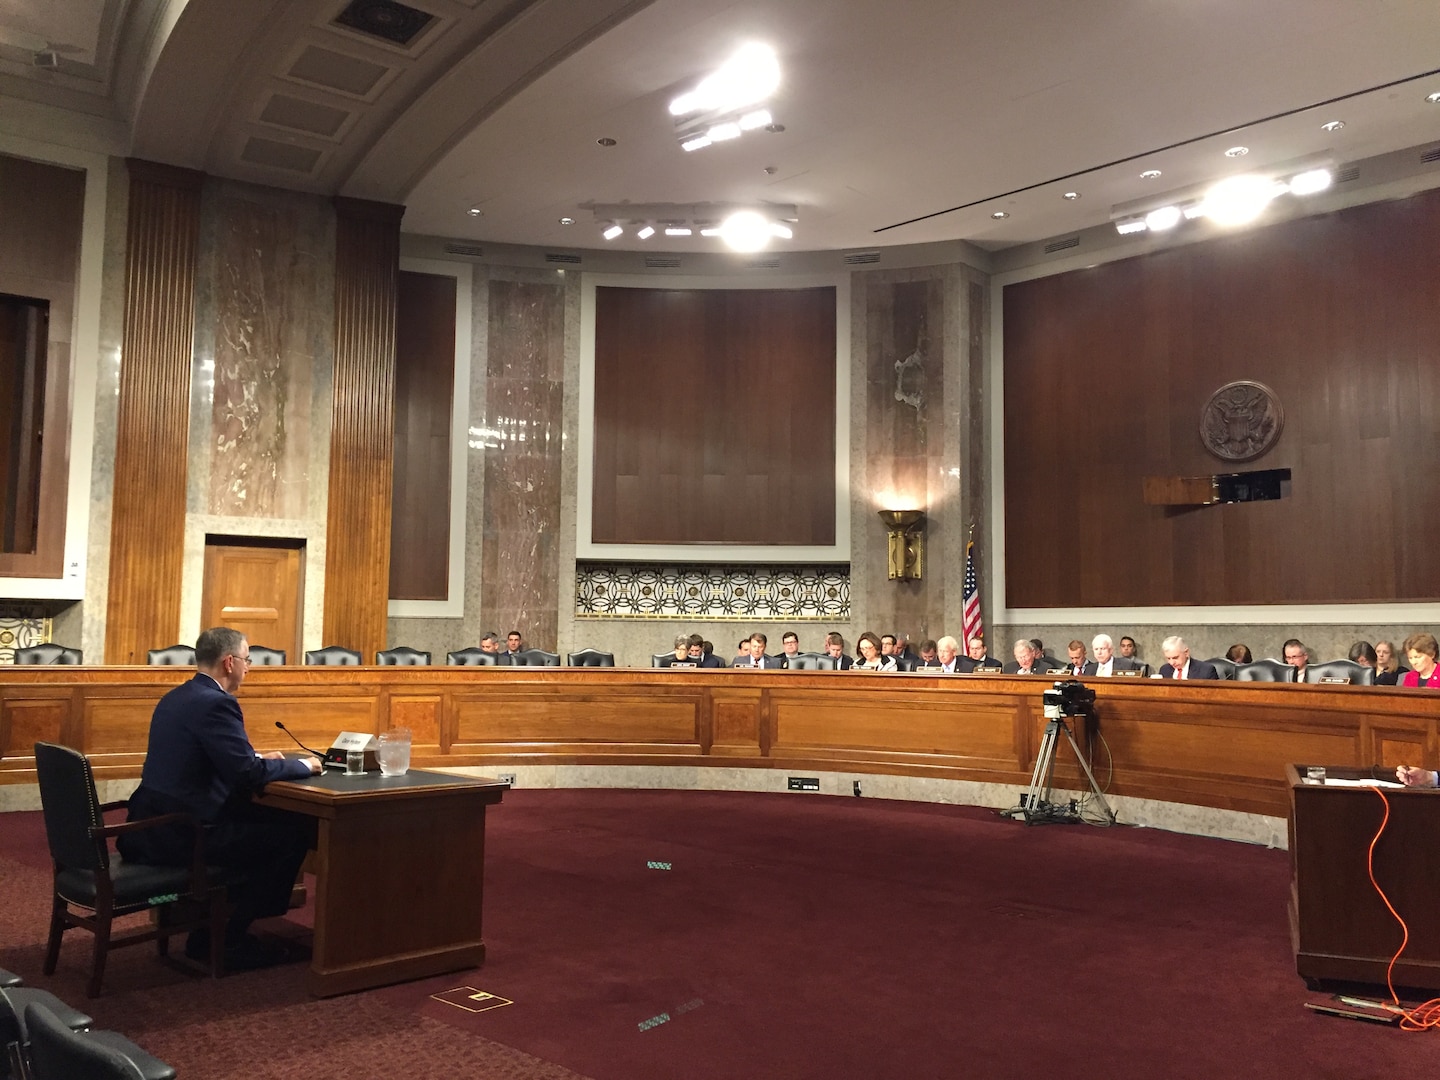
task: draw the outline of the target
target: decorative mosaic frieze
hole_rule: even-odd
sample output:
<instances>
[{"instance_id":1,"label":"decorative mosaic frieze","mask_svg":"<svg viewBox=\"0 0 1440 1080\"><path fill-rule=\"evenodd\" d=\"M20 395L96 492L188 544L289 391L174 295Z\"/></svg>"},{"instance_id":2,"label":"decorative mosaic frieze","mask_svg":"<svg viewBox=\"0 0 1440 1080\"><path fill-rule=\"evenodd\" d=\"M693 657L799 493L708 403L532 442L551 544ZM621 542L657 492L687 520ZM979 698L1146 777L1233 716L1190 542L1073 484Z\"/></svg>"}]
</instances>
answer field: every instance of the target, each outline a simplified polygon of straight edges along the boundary
<instances>
[{"instance_id":1,"label":"decorative mosaic frieze","mask_svg":"<svg viewBox=\"0 0 1440 1080\"><path fill-rule=\"evenodd\" d=\"M16 605L0 605L0 664L13 664L16 650L50 642L53 622L45 613L44 606Z\"/></svg>"},{"instance_id":2,"label":"decorative mosaic frieze","mask_svg":"<svg viewBox=\"0 0 1440 1080\"><path fill-rule=\"evenodd\" d=\"M726 566L581 562L577 566L575 609L577 618L677 618L713 620L786 618L843 622L850 618L850 565Z\"/></svg>"}]
</instances>

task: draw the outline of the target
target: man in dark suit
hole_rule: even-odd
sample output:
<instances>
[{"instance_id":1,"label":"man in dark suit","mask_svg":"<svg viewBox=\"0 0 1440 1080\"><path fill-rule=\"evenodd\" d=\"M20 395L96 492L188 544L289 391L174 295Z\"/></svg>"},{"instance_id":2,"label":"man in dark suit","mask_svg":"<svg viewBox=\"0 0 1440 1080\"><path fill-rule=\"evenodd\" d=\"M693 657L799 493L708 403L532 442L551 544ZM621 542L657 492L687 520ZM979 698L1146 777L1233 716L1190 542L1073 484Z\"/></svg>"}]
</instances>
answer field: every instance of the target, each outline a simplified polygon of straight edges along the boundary
<instances>
[{"instance_id":1,"label":"man in dark suit","mask_svg":"<svg viewBox=\"0 0 1440 1080\"><path fill-rule=\"evenodd\" d=\"M734 668L779 669L783 667L783 661L779 657L767 655L765 651L767 639L763 633L755 632L749 639L749 655L737 657L734 663Z\"/></svg>"},{"instance_id":2,"label":"man in dark suit","mask_svg":"<svg viewBox=\"0 0 1440 1080\"><path fill-rule=\"evenodd\" d=\"M970 674L982 669L999 671L1003 669L1001 662L988 654L984 638L977 636L971 636L966 644L966 655L958 659L956 663L956 670L961 673Z\"/></svg>"},{"instance_id":3,"label":"man in dark suit","mask_svg":"<svg viewBox=\"0 0 1440 1080\"><path fill-rule=\"evenodd\" d=\"M1024 675L1044 674L1048 671L1041 652L1030 639L1018 639L1013 646L1014 661L1004 665L1004 673Z\"/></svg>"},{"instance_id":4,"label":"man in dark suit","mask_svg":"<svg viewBox=\"0 0 1440 1080\"><path fill-rule=\"evenodd\" d=\"M1067 648L1069 660L1068 665L1070 675L1078 677L1096 675L1097 663L1088 659L1085 644L1077 639L1070 642Z\"/></svg>"},{"instance_id":5,"label":"man in dark suit","mask_svg":"<svg viewBox=\"0 0 1440 1080\"><path fill-rule=\"evenodd\" d=\"M1095 670L1089 673L1101 677L1108 677L1120 671L1137 671L1144 672L1144 666L1132 659L1114 654L1114 646L1112 638L1105 634L1098 634L1091 641L1095 656Z\"/></svg>"},{"instance_id":6,"label":"man in dark suit","mask_svg":"<svg viewBox=\"0 0 1440 1080\"><path fill-rule=\"evenodd\" d=\"M699 668L725 668L724 664L720 658L714 655L712 645L704 640L699 634L691 634L688 640L688 647L689 659L697 663Z\"/></svg>"},{"instance_id":7,"label":"man in dark suit","mask_svg":"<svg viewBox=\"0 0 1440 1080\"><path fill-rule=\"evenodd\" d=\"M798 635L793 631L786 631L782 636L782 652L778 658L782 668L788 669L791 659L799 655Z\"/></svg>"},{"instance_id":8,"label":"man in dark suit","mask_svg":"<svg viewBox=\"0 0 1440 1080\"><path fill-rule=\"evenodd\" d=\"M518 630L512 630L507 634L505 650L499 654L499 664L523 666L523 662L518 659L520 654L524 649L523 637Z\"/></svg>"},{"instance_id":9,"label":"man in dark suit","mask_svg":"<svg viewBox=\"0 0 1440 1080\"><path fill-rule=\"evenodd\" d=\"M825 653L835 660L836 670L850 670L854 659L845 653L845 643L842 635L837 632L829 632L826 637Z\"/></svg>"},{"instance_id":10,"label":"man in dark suit","mask_svg":"<svg viewBox=\"0 0 1440 1080\"><path fill-rule=\"evenodd\" d=\"M139 820L172 813L190 813L203 824L206 863L241 870L245 878L230 891L233 906L226 932L225 964L235 970L266 966L284 958L284 950L270 949L247 933L252 920L285 914L296 877L314 838L313 822L303 816L255 805L250 798L269 781L305 778L322 771L318 758L287 759L279 750L260 755L248 740L239 703L234 696L249 668L249 644L240 632L222 627L204 631L195 644L197 675L163 696L153 712L141 782L129 801L129 820ZM121 836L116 843L123 857L138 863L187 866L193 857L193 832L181 825L166 825ZM209 954L208 932L195 931L186 944L186 955L199 960Z\"/></svg>"},{"instance_id":11,"label":"man in dark suit","mask_svg":"<svg viewBox=\"0 0 1440 1080\"><path fill-rule=\"evenodd\" d=\"M1171 636L1162 641L1162 651L1167 661L1159 670L1160 677L1170 679L1218 679L1219 675L1214 666L1204 661L1191 659L1189 647L1179 636Z\"/></svg>"}]
</instances>

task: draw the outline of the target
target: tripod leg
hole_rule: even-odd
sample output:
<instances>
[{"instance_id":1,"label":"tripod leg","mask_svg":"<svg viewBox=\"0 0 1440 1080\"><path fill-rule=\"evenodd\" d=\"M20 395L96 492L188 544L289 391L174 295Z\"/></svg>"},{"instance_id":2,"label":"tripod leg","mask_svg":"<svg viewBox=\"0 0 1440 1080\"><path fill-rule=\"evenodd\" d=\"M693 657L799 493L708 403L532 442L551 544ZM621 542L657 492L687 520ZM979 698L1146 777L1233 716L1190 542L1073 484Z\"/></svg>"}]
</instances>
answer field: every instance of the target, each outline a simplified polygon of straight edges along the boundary
<instances>
[{"instance_id":1,"label":"tripod leg","mask_svg":"<svg viewBox=\"0 0 1440 1080\"><path fill-rule=\"evenodd\" d=\"M1080 749L1072 732L1066 727L1065 732L1077 760L1089 783L1091 791L1098 800L1104 814L1110 823L1114 823L1116 816L1101 791L1086 758L1081 754Z\"/></svg>"},{"instance_id":2,"label":"tripod leg","mask_svg":"<svg viewBox=\"0 0 1440 1080\"><path fill-rule=\"evenodd\" d=\"M1024 809L1026 820L1039 816L1041 806L1048 805L1052 786L1052 776L1058 731L1061 725L1059 721L1051 720L1047 724L1038 753Z\"/></svg>"}]
</instances>

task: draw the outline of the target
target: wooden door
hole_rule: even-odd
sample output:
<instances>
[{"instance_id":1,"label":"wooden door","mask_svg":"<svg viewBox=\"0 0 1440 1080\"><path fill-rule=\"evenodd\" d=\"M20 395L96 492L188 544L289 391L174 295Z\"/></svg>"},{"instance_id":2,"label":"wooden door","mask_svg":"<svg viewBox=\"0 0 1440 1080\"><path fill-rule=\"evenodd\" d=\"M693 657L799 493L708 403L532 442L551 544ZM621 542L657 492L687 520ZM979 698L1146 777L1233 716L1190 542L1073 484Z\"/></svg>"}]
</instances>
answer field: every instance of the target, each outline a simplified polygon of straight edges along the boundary
<instances>
[{"instance_id":1,"label":"wooden door","mask_svg":"<svg viewBox=\"0 0 1440 1080\"><path fill-rule=\"evenodd\" d=\"M302 546L266 544L251 540L244 543L206 542L201 628L224 625L245 633L251 645L285 650L288 664L300 664L303 573Z\"/></svg>"}]
</instances>

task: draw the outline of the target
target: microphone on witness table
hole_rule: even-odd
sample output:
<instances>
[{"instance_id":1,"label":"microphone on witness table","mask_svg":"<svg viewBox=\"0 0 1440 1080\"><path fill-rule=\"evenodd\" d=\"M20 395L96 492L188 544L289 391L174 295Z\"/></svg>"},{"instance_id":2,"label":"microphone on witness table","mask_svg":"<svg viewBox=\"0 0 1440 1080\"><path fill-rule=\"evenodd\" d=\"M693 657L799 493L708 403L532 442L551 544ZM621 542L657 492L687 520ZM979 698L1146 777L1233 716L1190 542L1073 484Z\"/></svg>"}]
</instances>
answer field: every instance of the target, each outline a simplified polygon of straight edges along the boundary
<instances>
[{"instance_id":1,"label":"microphone on witness table","mask_svg":"<svg viewBox=\"0 0 1440 1080\"><path fill-rule=\"evenodd\" d=\"M292 733L288 729L281 721L277 720L274 725L281 730L299 746L308 753L325 763L326 755L307 747Z\"/></svg>"}]
</instances>

